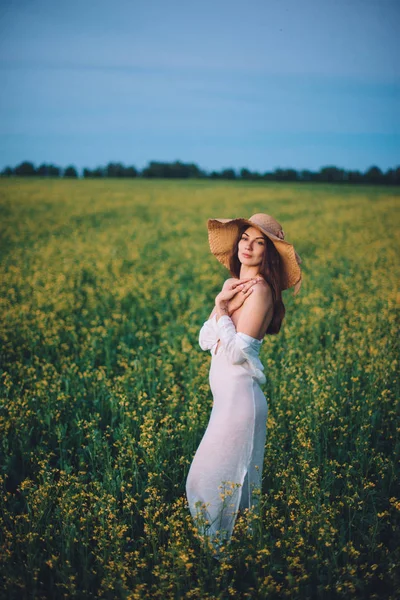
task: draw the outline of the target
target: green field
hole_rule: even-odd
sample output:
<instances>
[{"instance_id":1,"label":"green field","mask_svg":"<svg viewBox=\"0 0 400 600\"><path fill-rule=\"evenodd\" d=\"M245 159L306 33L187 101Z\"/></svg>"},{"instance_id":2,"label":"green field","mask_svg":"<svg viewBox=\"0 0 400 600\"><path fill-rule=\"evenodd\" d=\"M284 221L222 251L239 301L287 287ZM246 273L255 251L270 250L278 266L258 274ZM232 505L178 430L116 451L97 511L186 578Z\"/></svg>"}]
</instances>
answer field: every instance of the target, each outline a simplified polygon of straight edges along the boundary
<instances>
[{"instance_id":1,"label":"green field","mask_svg":"<svg viewBox=\"0 0 400 600\"><path fill-rule=\"evenodd\" d=\"M0 180L1 207L1 390L0 425L1 447L1 573L5 598L215 599L236 598L301 599L398 598L400 594L400 540L398 325L400 194L399 188L198 181L10 179ZM206 218L248 217L255 212L268 212L280 221L288 239L302 257L303 283L300 293L284 292L287 315L279 336L266 336L260 356L268 379L263 388L269 407L260 518L252 515L255 534L249 537L244 516L237 522L231 546L231 561L218 563L200 543L186 504L185 482L189 466L206 427L213 402L208 380L210 353L199 349L198 334L228 273L209 252Z\"/></svg>"}]
</instances>

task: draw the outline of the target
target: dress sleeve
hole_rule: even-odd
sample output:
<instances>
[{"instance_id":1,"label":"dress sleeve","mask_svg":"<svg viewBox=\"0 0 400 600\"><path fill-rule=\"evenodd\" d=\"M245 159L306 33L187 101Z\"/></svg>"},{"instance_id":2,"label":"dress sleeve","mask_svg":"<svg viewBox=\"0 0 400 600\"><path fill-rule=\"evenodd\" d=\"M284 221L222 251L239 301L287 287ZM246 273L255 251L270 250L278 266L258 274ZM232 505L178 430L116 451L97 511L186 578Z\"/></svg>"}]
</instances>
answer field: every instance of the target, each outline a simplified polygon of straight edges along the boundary
<instances>
[{"instance_id":1,"label":"dress sleeve","mask_svg":"<svg viewBox=\"0 0 400 600\"><path fill-rule=\"evenodd\" d=\"M234 324L231 318L227 315L223 315L216 322L216 326L219 332L219 337L221 340L224 347L225 353L233 364L241 364L247 360L247 357L243 350L244 350L245 343L238 335Z\"/></svg>"},{"instance_id":2,"label":"dress sleeve","mask_svg":"<svg viewBox=\"0 0 400 600\"><path fill-rule=\"evenodd\" d=\"M199 344L202 350L210 350L216 343L220 338L220 333L217 325L216 318L216 314L213 317L205 322L202 327L199 334Z\"/></svg>"}]
</instances>

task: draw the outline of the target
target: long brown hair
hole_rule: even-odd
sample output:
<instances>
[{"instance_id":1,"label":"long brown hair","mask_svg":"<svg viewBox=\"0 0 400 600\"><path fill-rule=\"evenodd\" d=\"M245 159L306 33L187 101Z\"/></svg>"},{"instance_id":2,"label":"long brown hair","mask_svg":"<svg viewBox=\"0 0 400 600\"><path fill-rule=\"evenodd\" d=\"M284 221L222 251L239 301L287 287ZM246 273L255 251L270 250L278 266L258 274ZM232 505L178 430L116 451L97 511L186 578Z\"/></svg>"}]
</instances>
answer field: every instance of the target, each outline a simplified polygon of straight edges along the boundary
<instances>
[{"instance_id":1,"label":"long brown hair","mask_svg":"<svg viewBox=\"0 0 400 600\"><path fill-rule=\"evenodd\" d=\"M277 334L280 330L283 319L285 315L285 307L282 300L281 269L281 261L280 256L273 243L263 232L262 233L265 243L265 248L261 264L259 267L259 271L269 285L272 293L273 305L273 315L268 327L266 334ZM231 273L234 277L239 278L240 274L241 263L238 257L238 246L243 234L251 225L244 223L239 227L239 231L233 247L233 251L230 260L230 269Z\"/></svg>"}]
</instances>

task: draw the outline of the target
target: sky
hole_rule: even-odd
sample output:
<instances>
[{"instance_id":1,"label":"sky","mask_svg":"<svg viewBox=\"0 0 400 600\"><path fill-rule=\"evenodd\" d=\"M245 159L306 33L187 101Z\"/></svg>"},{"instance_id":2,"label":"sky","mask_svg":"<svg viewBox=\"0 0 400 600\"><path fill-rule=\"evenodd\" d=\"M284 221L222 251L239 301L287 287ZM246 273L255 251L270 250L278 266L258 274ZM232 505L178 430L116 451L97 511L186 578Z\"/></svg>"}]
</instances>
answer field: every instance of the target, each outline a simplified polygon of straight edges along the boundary
<instances>
[{"instance_id":1,"label":"sky","mask_svg":"<svg viewBox=\"0 0 400 600\"><path fill-rule=\"evenodd\" d=\"M92 168L116 161L142 169L150 160L193 162L205 170L242 167L262 172L277 168L316 169L330 165L364 171L374 164L384 170L400 165L400 71L399 0L201 0L141 0L71 0L62 3L52 0L0 0L0 169L28 160L39 166L42 162Z\"/></svg>"}]
</instances>

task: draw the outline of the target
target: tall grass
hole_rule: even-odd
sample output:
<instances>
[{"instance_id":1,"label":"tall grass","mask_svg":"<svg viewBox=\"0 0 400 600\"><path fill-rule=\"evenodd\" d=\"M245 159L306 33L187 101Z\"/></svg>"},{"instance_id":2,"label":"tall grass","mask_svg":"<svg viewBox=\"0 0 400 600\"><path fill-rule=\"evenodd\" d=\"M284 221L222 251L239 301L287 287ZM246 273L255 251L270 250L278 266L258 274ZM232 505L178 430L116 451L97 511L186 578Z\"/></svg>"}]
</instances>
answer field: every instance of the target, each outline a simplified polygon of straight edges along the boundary
<instances>
[{"instance_id":1,"label":"tall grass","mask_svg":"<svg viewBox=\"0 0 400 600\"><path fill-rule=\"evenodd\" d=\"M397 598L400 591L399 513L399 390L398 367L399 195L396 189L343 186L145 181L74 181L14 179L1 181L1 486L1 564L4 595L9 598L194 598L211 599L240 598ZM287 314L281 334L265 338L261 354L268 380L263 387L269 407L260 518L253 515L254 535L249 535L244 515L235 525L230 562L217 563L200 542L186 505L185 482L189 466L208 422L213 401L208 382L210 356L198 347L198 330L213 308L214 300L228 274L208 250L206 218L246 216L264 211L278 218L303 260L304 282L299 296L284 292Z\"/></svg>"}]
</instances>

